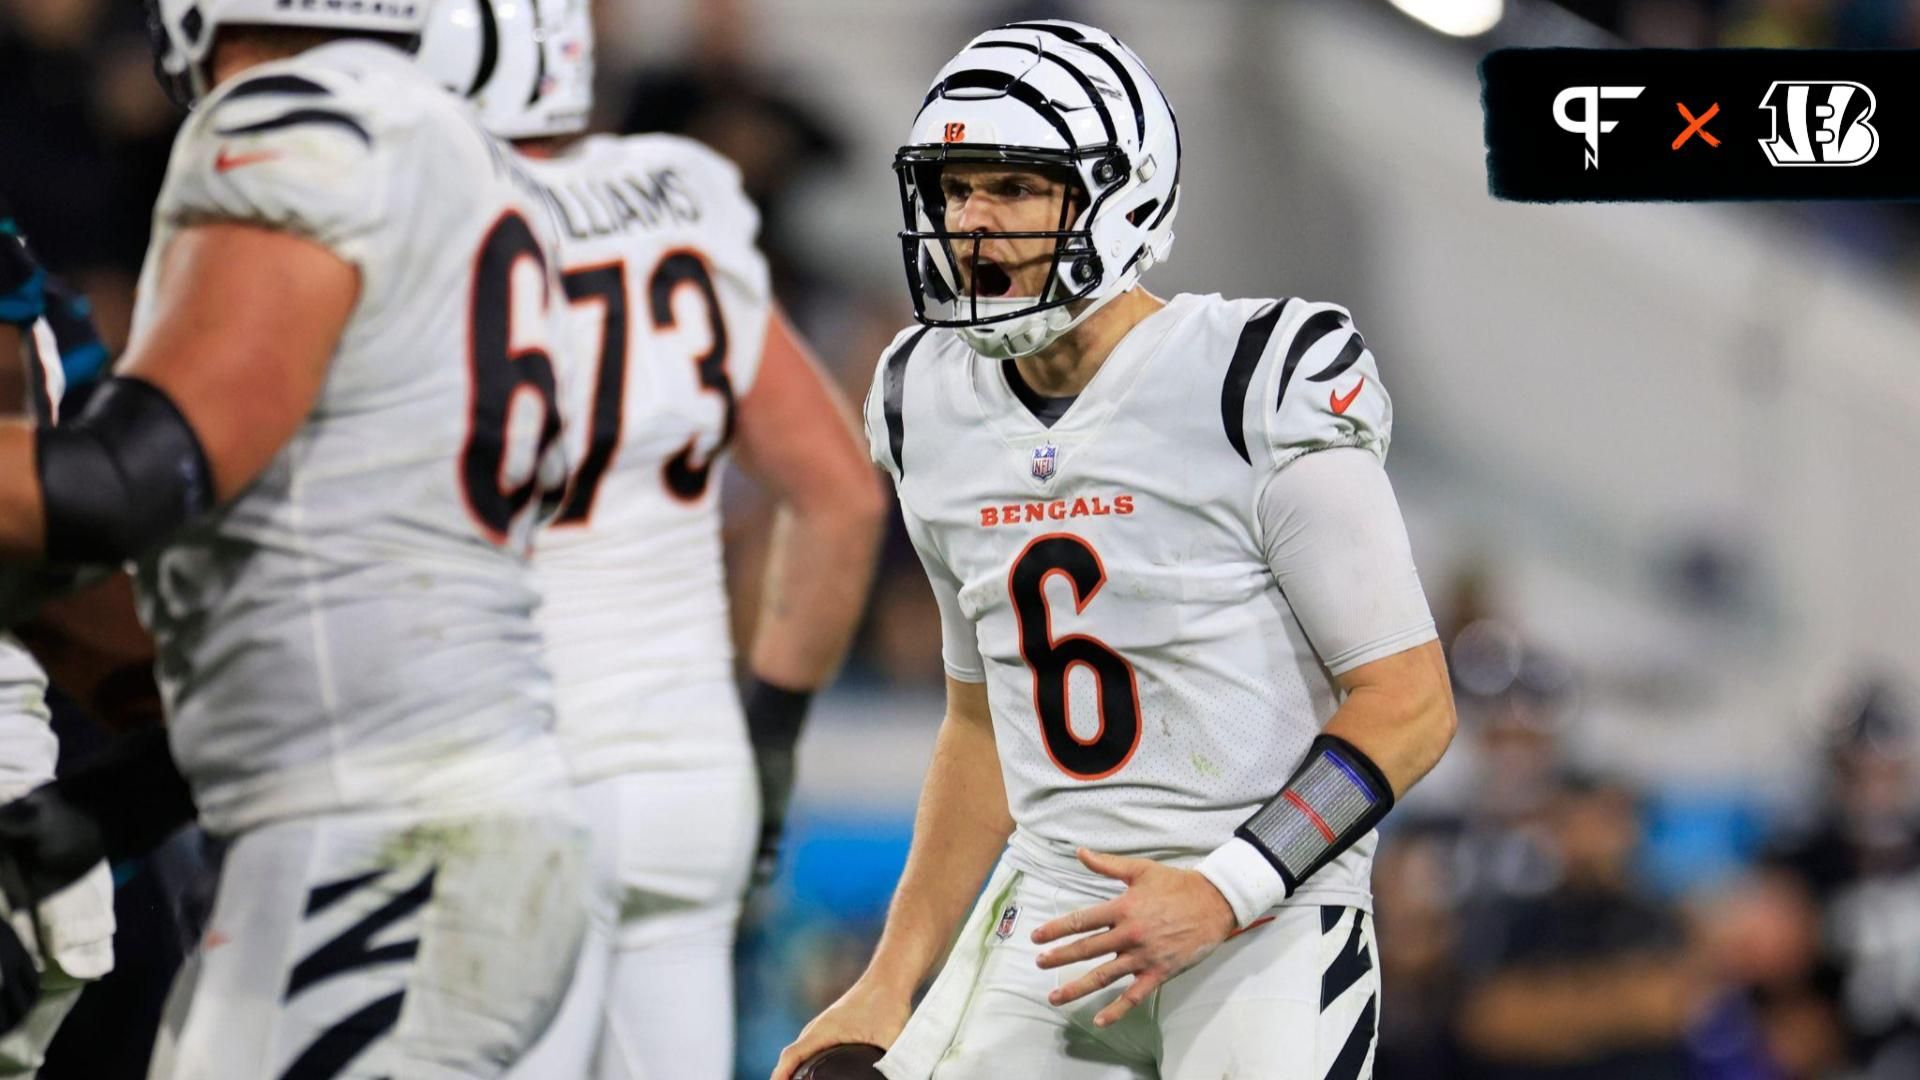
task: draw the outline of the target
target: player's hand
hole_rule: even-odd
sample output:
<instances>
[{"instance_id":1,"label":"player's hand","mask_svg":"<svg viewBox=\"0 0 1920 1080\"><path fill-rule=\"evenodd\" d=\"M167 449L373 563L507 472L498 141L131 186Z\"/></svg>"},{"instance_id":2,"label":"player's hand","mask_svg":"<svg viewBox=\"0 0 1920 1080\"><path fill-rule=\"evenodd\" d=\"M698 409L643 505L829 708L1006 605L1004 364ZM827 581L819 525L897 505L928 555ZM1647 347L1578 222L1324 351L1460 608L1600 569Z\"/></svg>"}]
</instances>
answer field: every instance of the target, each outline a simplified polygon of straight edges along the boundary
<instances>
[{"instance_id":1,"label":"player's hand","mask_svg":"<svg viewBox=\"0 0 1920 1080\"><path fill-rule=\"evenodd\" d=\"M1131 974L1133 980L1124 992L1095 1016L1095 1025L1103 1028L1119 1020L1167 981L1205 957L1232 935L1237 923L1229 903L1203 874L1142 859L1096 853L1083 848L1077 853L1081 863L1094 872L1124 882L1128 887L1121 897L1069 913L1037 928L1031 938L1037 945L1077 935L1087 935L1038 957L1039 968L1051 969L1110 954L1114 958L1049 994L1050 1005L1063 1005L1096 992Z\"/></svg>"},{"instance_id":2,"label":"player's hand","mask_svg":"<svg viewBox=\"0 0 1920 1080\"><path fill-rule=\"evenodd\" d=\"M796 1069L810 1058L832 1046L848 1043L866 1043L889 1049L905 1026L911 1012L910 993L903 994L881 988L863 978L806 1026L792 1044L783 1050L769 1080L789 1080Z\"/></svg>"}]
</instances>

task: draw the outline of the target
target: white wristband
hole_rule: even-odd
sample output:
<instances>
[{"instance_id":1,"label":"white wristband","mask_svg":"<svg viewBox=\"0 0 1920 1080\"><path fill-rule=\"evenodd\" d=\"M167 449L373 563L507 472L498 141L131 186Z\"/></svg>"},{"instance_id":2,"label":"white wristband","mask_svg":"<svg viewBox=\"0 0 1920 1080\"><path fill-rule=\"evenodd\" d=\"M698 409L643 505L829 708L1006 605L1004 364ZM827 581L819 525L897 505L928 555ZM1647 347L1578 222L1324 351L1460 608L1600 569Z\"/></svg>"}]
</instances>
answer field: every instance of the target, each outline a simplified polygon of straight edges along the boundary
<instances>
[{"instance_id":1,"label":"white wristband","mask_svg":"<svg viewBox=\"0 0 1920 1080\"><path fill-rule=\"evenodd\" d=\"M1237 926L1245 928L1287 896L1285 881L1264 854L1246 840L1236 837L1207 855L1195 868L1217 888L1232 908Z\"/></svg>"}]
</instances>

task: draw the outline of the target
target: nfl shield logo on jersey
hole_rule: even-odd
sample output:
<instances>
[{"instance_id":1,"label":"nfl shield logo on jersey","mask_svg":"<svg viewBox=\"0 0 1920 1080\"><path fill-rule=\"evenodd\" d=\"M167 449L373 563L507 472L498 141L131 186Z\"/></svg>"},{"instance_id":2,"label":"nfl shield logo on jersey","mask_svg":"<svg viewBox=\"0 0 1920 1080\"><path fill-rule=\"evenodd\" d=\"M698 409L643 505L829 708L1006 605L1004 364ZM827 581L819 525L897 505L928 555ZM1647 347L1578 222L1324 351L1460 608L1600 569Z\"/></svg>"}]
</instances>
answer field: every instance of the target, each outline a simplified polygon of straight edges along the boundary
<instances>
[{"instance_id":1,"label":"nfl shield logo on jersey","mask_svg":"<svg viewBox=\"0 0 1920 1080\"><path fill-rule=\"evenodd\" d=\"M995 931L995 937L1001 941L1007 940L1012 934L1019 912L1018 905L1008 905L1004 910Z\"/></svg>"},{"instance_id":2,"label":"nfl shield logo on jersey","mask_svg":"<svg viewBox=\"0 0 1920 1080\"><path fill-rule=\"evenodd\" d=\"M1033 449L1031 471L1034 478L1041 481L1049 480L1055 473L1057 453L1057 448L1049 444Z\"/></svg>"}]
</instances>

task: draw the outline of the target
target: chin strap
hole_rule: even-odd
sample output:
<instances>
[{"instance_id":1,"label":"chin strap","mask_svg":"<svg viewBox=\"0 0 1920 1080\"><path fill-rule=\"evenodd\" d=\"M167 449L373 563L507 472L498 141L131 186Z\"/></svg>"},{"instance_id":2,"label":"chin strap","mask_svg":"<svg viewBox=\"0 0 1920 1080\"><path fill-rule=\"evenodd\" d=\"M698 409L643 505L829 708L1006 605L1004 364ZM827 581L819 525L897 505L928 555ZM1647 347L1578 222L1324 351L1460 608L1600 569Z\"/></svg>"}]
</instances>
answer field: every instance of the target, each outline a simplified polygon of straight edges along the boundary
<instances>
[{"instance_id":1,"label":"chin strap","mask_svg":"<svg viewBox=\"0 0 1920 1080\"><path fill-rule=\"evenodd\" d=\"M957 330L975 351L991 359L1016 359L1037 353L1056 341L1113 300L1129 292L1138 282L1138 266L1121 279L1118 287L1104 296L1095 297L1077 313L1065 306L1048 309L1025 317L983 327L964 327Z\"/></svg>"}]
</instances>

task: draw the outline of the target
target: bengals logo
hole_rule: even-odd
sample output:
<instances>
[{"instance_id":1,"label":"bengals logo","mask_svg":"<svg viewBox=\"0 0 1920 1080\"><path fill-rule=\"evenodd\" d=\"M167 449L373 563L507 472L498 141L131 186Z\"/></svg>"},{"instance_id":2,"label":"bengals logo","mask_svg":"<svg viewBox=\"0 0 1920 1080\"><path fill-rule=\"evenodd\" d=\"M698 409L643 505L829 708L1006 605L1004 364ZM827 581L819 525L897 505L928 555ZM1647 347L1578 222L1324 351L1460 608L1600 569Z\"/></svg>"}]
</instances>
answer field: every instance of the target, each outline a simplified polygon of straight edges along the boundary
<instances>
[{"instance_id":1,"label":"bengals logo","mask_svg":"<svg viewBox=\"0 0 1920 1080\"><path fill-rule=\"evenodd\" d=\"M1876 102L1872 91L1861 83L1844 81L1804 82L1777 81L1770 85L1759 106L1770 115L1772 134L1759 143L1773 166L1857 166L1874 158L1879 144L1878 132L1868 121L1874 115Z\"/></svg>"},{"instance_id":2,"label":"bengals logo","mask_svg":"<svg viewBox=\"0 0 1920 1080\"><path fill-rule=\"evenodd\" d=\"M965 140L965 124L961 122L947 122L944 129L943 142L952 143Z\"/></svg>"}]
</instances>

